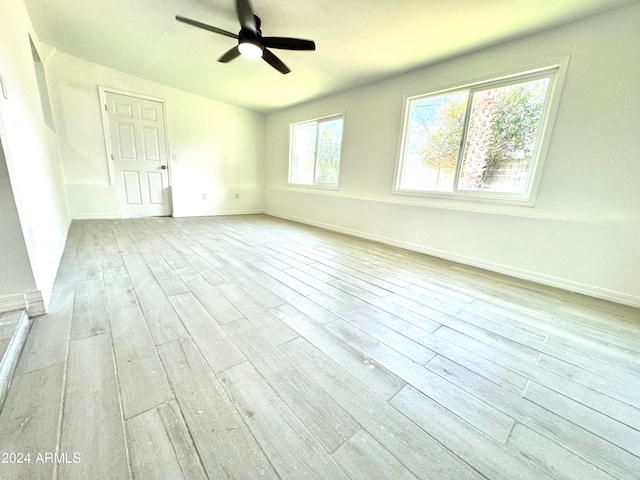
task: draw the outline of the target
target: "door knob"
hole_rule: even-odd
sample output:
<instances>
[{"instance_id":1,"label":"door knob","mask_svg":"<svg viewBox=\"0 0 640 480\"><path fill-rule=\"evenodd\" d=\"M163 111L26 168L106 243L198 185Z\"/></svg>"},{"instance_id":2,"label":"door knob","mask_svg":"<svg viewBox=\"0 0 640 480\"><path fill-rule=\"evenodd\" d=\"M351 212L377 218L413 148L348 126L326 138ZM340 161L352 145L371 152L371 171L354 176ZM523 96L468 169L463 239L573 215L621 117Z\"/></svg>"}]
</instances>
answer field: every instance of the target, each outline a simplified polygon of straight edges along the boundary
<instances>
[{"instance_id":1,"label":"door knob","mask_svg":"<svg viewBox=\"0 0 640 480\"><path fill-rule=\"evenodd\" d=\"M162 170L163 168L163 170L167 168L166 165L162 165L161 168Z\"/></svg>"}]
</instances>

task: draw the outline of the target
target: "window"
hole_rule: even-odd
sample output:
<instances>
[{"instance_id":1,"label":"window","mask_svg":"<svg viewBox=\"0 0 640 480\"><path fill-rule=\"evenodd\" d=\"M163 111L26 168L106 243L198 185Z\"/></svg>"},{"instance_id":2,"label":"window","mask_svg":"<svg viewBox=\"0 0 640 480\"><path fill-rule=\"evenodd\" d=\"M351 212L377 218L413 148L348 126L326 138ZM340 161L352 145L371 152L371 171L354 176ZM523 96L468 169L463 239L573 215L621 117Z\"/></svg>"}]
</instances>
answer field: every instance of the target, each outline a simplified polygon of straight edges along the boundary
<instances>
[{"instance_id":1,"label":"window","mask_svg":"<svg viewBox=\"0 0 640 480\"><path fill-rule=\"evenodd\" d=\"M339 115L291 125L291 137L289 183L298 185L338 187L343 125L343 116Z\"/></svg>"},{"instance_id":2,"label":"window","mask_svg":"<svg viewBox=\"0 0 640 480\"><path fill-rule=\"evenodd\" d=\"M558 67L473 85L441 92L409 98L407 102L404 133L399 163L396 191L400 193L448 195L463 198L467 197L526 203L531 201L535 178L539 178L539 165L547 128L552 94Z\"/></svg>"}]
</instances>

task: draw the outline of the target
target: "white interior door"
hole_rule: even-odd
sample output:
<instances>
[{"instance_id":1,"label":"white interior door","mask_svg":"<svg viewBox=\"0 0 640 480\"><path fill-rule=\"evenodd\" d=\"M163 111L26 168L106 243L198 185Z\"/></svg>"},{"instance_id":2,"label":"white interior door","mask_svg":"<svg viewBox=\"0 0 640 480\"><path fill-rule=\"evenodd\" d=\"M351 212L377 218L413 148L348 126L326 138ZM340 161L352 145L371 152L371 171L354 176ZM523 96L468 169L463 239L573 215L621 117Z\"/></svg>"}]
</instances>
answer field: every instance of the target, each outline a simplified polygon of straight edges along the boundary
<instances>
[{"instance_id":1,"label":"white interior door","mask_svg":"<svg viewBox=\"0 0 640 480\"><path fill-rule=\"evenodd\" d=\"M169 184L167 152L163 103L134 96L105 92L106 112L108 128L108 141L111 147L111 153L120 213L121 217L169 216L172 210Z\"/></svg>"}]
</instances>

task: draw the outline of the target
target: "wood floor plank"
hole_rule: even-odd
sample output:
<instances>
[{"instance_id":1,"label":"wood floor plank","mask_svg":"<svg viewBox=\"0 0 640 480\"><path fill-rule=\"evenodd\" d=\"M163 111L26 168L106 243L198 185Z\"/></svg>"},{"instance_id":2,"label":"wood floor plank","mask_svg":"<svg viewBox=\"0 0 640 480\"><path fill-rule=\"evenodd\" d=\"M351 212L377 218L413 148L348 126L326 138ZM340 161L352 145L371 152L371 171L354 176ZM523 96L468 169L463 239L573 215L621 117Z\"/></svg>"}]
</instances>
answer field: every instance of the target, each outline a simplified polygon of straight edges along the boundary
<instances>
[{"instance_id":1,"label":"wood floor plank","mask_svg":"<svg viewBox=\"0 0 640 480\"><path fill-rule=\"evenodd\" d=\"M116 236L116 242L118 246L119 250L122 255L127 254L139 254L139 251L134 240L130 237L128 233L125 235Z\"/></svg>"},{"instance_id":2,"label":"wood floor plank","mask_svg":"<svg viewBox=\"0 0 640 480\"><path fill-rule=\"evenodd\" d=\"M335 269L371 284L389 291L394 291L398 287L404 288L410 286L407 282L397 279L390 275L384 273L368 265L364 262L349 256L340 255L331 259L323 259L318 262Z\"/></svg>"},{"instance_id":3,"label":"wood floor plank","mask_svg":"<svg viewBox=\"0 0 640 480\"><path fill-rule=\"evenodd\" d=\"M292 277L312 287L318 291L324 291L330 287L326 282L315 277L298 268L294 267L290 267L282 270Z\"/></svg>"},{"instance_id":4,"label":"wood floor plank","mask_svg":"<svg viewBox=\"0 0 640 480\"><path fill-rule=\"evenodd\" d=\"M133 478L140 479L150 478L157 479L163 478L180 479L186 479L183 473L170 439L167 434L161 418L155 408L130 418L126 422L129 449L131 456L131 465Z\"/></svg>"},{"instance_id":5,"label":"wood floor plank","mask_svg":"<svg viewBox=\"0 0 640 480\"><path fill-rule=\"evenodd\" d=\"M174 398L172 395L142 312L138 306L133 306L119 309L110 316L113 346L121 391L124 417L129 418L139 414Z\"/></svg>"},{"instance_id":6,"label":"wood floor plank","mask_svg":"<svg viewBox=\"0 0 640 480\"><path fill-rule=\"evenodd\" d=\"M129 468L120 406L110 338L108 334L101 334L72 342L70 347L64 408L60 445L60 451L78 453L81 461L76 464L59 464L59 477L67 479L108 478L129 478Z\"/></svg>"},{"instance_id":7,"label":"wood floor plank","mask_svg":"<svg viewBox=\"0 0 640 480\"><path fill-rule=\"evenodd\" d=\"M640 352L639 335L635 337L630 335L620 336L612 333L583 326L572 322L560 317L554 317L553 325L558 328L557 334L565 336L572 339L580 339L577 341L586 342L593 346L603 345L607 348L612 349L617 347L635 352Z\"/></svg>"},{"instance_id":8,"label":"wood floor plank","mask_svg":"<svg viewBox=\"0 0 640 480\"><path fill-rule=\"evenodd\" d=\"M421 321L419 326L414 323L409 322L395 315L370 304L365 304L357 309L376 321L385 325L417 341L425 332L431 333L440 328L441 324L425 317L423 321ZM413 337L417 334L417 338Z\"/></svg>"},{"instance_id":9,"label":"wood floor plank","mask_svg":"<svg viewBox=\"0 0 640 480\"><path fill-rule=\"evenodd\" d=\"M97 229L86 223L83 227L79 243L79 251L81 254L88 253L92 253L99 252L100 247Z\"/></svg>"},{"instance_id":10,"label":"wood floor plank","mask_svg":"<svg viewBox=\"0 0 640 480\"><path fill-rule=\"evenodd\" d=\"M284 305L271 310L281 319L313 345L335 361L371 390L383 398L388 400L398 392L406 383L401 379L387 370L376 362L319 326L308 317L291 306Z\"/></svg>"},{"instance_id":11,"label":"wood floor plank","mask_svg":"<svg viewBox=\"0 0 640 480\"><path fill-rule=\"evenodd\" d=\"M317 323L323 325L329 323L338 319L338 316L315 302L303 297L300 297L287 303L306 315Z\"/></svg>"},{"instance_id":12,"label":"wood floor plank","mask_svg":"<svg viewBox=\"0 0 640 480\"><path fill-rule=\"evenodd\" d=\"M365 430L361 430L345 443L333 454L334 458L353 480L387 479L392 480L416 480L416 476L411 473L405 466L390 453L373 437Z\"/></svg>"},{"instance_id":13,"label":"wood floor plank","mask_svg":"<svg viewBox=\"0 0 640 480\"><path fill-rule=\"evenodd\" d=\"M78 266L78 259L77 255L72 255L65 253L60 261L54 285L54 288L61 288L68 286L74 286L77 280ZM53 292L52 297L53 299Z\"/></svg>"},{"instance_id":14,"label":"wood floor plank","mask_svg":"<svg viewBox=\"0 0 640 480\"><path fill-rule=\"evenodd\" d=\"M592 359L604 365L615 365L618 375L624 375L625 378L635 378L636 381L640 379L640 369L637 368L640 363L640 353L633 351L621 348L612 347L602 343L583 342L578 344L575 342L553 334L548 337L546 343L549 349L553 349L554 354L557 356L557 352L565 352L565 355L579 356L588 359Z\"/></svg>"},{"instance_id":15,"label":"wood floor plank","mask_svg":"<svg viewBox=\"0 0 640 480\"><path fill-rule=\"evenodd\" d=\"M566 304L557 308L556 315L565 321L569 321L577 325L615 334L621 337L627 337L636 339L640 338L640 326L637 321L637 312L635 316L636 322L621 321L610 311L606 313L597 311L591 312L576 308L576 305Z\"/></svg>"},{"instance_id":16,"label":"wood floor plank","mask_svg":"<svg viewBox=\"0 0 640 480\"><path fill-rule=\"evenodd\" d=\"M189 291L177 274L173 270L159 253L155 251L150 251L142 253L144 259L166 296L178 295Z\"/></svg>"},{"instance_id":17,"label":"wood floor plank","mask_svg":"<svg viewBox=\"0 0 640 480\"><path fill-rule=\"evenodd\" d=\"M391 314L410 322L421 328L427 329L434 324L434 320L424 314L428 311L428 307L413 304L411 309L397 302L391 301L387 298L382 298L365 291L351 284L337 280L328 282L333 286L363 301ZM404 299L406 304L410 303L408 299Z\"/></svg>"},{"instance_id":18,"label":"wood floor plank","mask_svg":"<svg viewBox=\"0 0 640 480\"><path fill-rule=\"evenodd\" d=\"M231 265L230 263L215 253L215 250L218 250L215 245L210 242L205 242L211 247L208 247L203 244L197 243L190 245L190 247L194 253L198 255L210 265L215 268L219 270L223 268Z\"/></svg>"},{"instance_id":19,"label":"wood floor plank","mask_svg":"<svg viewBox=\"0 0 640 480\"><path fill-rule=\"evenodd\" d=\"M614 477L604 472L550 440L521 424L516 424L509 440L508 445L522 457L531 461L534 465L552 478L562 480L614 480Z\"/></svg>"},{"instance_id":20,"label":"wood floor plank","mask_svg":"<svg viewBox=\"0 0 640 480\"><path fill-rule=\"evenodd\" d=\"M214 286L213 286L201 275L197 274L182 278L183 280L192 293L219 324L227 323L244 317Z\"/></svg>"},{"instance_id":21,"label":"wood floor plank","mask_svg":"<svg viewBox=\"0 0 640 480\"><path fill-rule=\"evenodd\" d=\"M21 456L13 461L7 456L0 464L0 477L5 480L16 479L51 479L54 474L54 463L37 462L39 453L56 452L58 426L63 385L64 363L59 363L42 369L15 376L0 413L1 451L3 455L16 454ZM29 462L24 461L26 455L29 455Z\"/></svg>"},{"instance_id":22,"label":"wood floor plank","mask_svg":"<svg viewBox=\"0 0 640 480\"><path fill-rule=\"evenodd\" d=\"M607 392L613 395L601 393L591 388L584 386L577 382L565 378L550 371L535 367L532 373L526 373L529 378L544 386L577 402L620 422L630 426L636 430L640 430L640 409L631 405L612 397L617 392ZM640 391L640 384L635 385L635 392Z\"/></svg>"},{"instance_id":23,"label":"wood floor plank","mask_svg":"<svg viewBox=\"0 0 640 480\"><path fill-rule=\"evenodd\" d=\"M627 366L621 365L623 360L610 358L607 362L606 358L594 358L598 355L567 346L562 346L545 341L530 341L531 347L525 350L512 343L485 335L476 335L472 337L447 327L437 330L436 335L476 352L501 350L504 354L499 358L508 358L515 356L531 363L536 363L536 359L540 354L534 348L541 352L563 359L596 373L614 378L619 382L638 385L640 379L630 362Z\"/></svg>"},{"instance_id":24,"label":"wood floor plank","mask_svg":"<svg viewBox=\"0 0 640 480\"><path fill-rule=\"evenodd\" d=\"M528 387L524 395L525 398L575 423L631 453L640 458L640 431L630 427L623 423L602 414L552 390L533 382Z\"/></svg>"},{"instance_id":25,"label":"wood floor plank","mask_svg":"<svg viewBox=\"0 0 640 480\"><path fill-rule=\"evenodd\" d=\"M69 337L75 297L75 285L69 285L61 284L54 289L48 314L34 319L26 342L16 369L16 374L33 371L65 361L69 342Z\"/></svg>"},{"instance_id":26,"label":"wood floor plank","mask_svg":"<svg viewBox=\"0 0 640 480\"><path fill-rule=\"evenodd\" d=\"M389 300L411 309L419 312L422 307L427 307L450 315L454 315L459 312L463 305L469 303L432 290L426 289L416 285L412 285L405 288L392 287L393 293L389 298Z\"/></svg>"},{"instance_id":27,"label":"wood floor plank","mask_svg":"<svg viewBox=\"0 0 640 480\"><path fill-rule=\"evenodd\" d=\"M239 320L222 326L227 333L260 373L269 383L284 401L296 414L319 442L329 452L333 452L345 441L361 428L332 398L325 393L299 370L296 365L272 344L247 320Z\"/></svg>"},{"instance_id":28,"label":"wood floor plank","mask_svg":"<svg viewBox=\"0 0 640 480\"><path fill-rule=\"evenodd\" d=\"M488 404L469 394L450 382L417 364L406 357L386 346L377 342L374 338L346 322L339 321L324 326L372 358L393 373L425 394L470 423L502 444L506 442L513 425L513 419Z\"/></svg>"},{"instance_id":29,"label":"wood floor plank","mask_svg":"<svg viewBox=\"0 0 640 480\"><path fill-rule=\"evenodd\" d=\"M334 277L330 280L327 283L347 291L354 287L372 295L379 297L385 297L391 294L391 292L370 282L348 274L346 274L334 268L329 267L323 263L316 262L312 265L314 268Z\"/></svg>"},{"instance_id":30,"label":"wood floor plank","mask_svg":"<svg viewBox=\"0 0 640 480\"><path fill-rule=\"evenodd\" d=\"M18 311L0 313L0 359L1 359L10 343L22 316L22 310L16 310Z\"/></svg>"},{"instance_id":31,"label":"wood floor plank","mask_svg":"<svg viewBox=\"0 0 640 480\"><path fill-rule=\"evenodd\" d=\"M190 292L168 298L169 300L184 323L191 337L214 372L219 372L244 361L245 357L213 318Z\"/></svg>"},{"instance_id":32,"label":"wood floor plank","mask_svg":"<svg viewBox=\"0 0 640 480\"><path fill-rule=\"evenodd\" d=\"M87 252L85 251L78 254L78 260L77 281L82 282L91 280L102 277L102 264L100 256L98 252Z\"/></svg>"},{"instance_id":33,"label":"wood floor plank","mask_svg":"<svg viewBox=\"0 0 640 480\"><path fill-rule=\"evenodd\" d=\"M278 345L288 341L296 337L297 333L256 300L251 297L240 287L233 283L228 283L216 287L219 292L235 306L242 314L248 320L274 344Z\"/></svg>"},{"instance_id":34,"label":"wood floor plank","mask_svg":"<svg viewBox=\"0 0 640 480\"><path fill-rule=\"evenodd\" d=\"M269 265L263 261L259 261L252 264L252 265L300 294L306 296L317 292L317 290L309 285L289 275L285 272Z\"/></svg>"},{"instance_id":35,"label":"wood floor plank","mask_svg":"<svg viewBox=\"0 0 640 480\"><path fill-rule=\"evenodd\" d=\"M235 249L227 247L228 248L223 247L221 240L214 235L209 235L208 237L199 241L203 246L212 251L208 258L214 257L218 259L219 263L226 264L230 267L243 268L246 264L247 260L258 261L259 259L253 256L245 256L240 254Z\"/></svg>"},{"instance_id":36,"label":"wood floor plank","mask_svg":"<svg viewBox=\"0 0 640 480\"><path fill-rule=\"evenodd\" d=\"M456 335L453 340L460 347L441 340L435 335L430 338L423 338L422 343L452 361L467 368L488 379L517 393L521 392L524 387L522 380L530 379L557 392L570 397L583 404L635 428L640 430L640 410L632 407L625 403L547 370L538 367L520 358L494 349L463 335ZM515 383L516 388L509 388L504 381L521 380Z\"/></svg>"},{"instance_id":37,"label":"wood floor plank","mask_svg":"<svg viewBox=\"0 0 640 480\"><path fill-rule=\"evenodd\" d=\"M390 403L441 443L462 458L486 478L495 479L511 480L517 474L517 478L536 480L555 478L546 475L541 471L518 456L506 449L502 445L483 434L411 386L406 386Z\"/></svg>"},{"instance_id":38,"label":"wood floor plank","mask_svg":"<svg viewBox=\"0 0 640 480\"><path fill-rule=\"evenodd\" d=\"M331 271L327 270L328 269L357 279L390 292L399 286L394 282L390 282L378 275L371 275L368 273L364 272L362 268L354 268L348 264L359 262L352 257L347 255L338 255L331 259L323 259L316 262L328 268L323 270L324 271L331 274ZM360 264L365 263L360 260Z\"/></svg>"},{"instance_id":39,"label":"wood floor plank","mask_svg":"<svg viewBox=\"0 0 640 480\"><path fill-rule=\"evenodd\" d=\"M198 480L207 478L202 462L194 444L191 434L186 425L178 404L174 400L159 406L157 410L161 418L167 435L170 441L181 469L186 480Z\"/></svg>"},{"instance_id":40,"label":"wood floor plank","mask_svg":"<svg viewBox=\"0 0 640 480\"><path fill-rule=\"evenodd\" d=\"M601 469L621 479L632 479L640 468L640 459L558 415L548 411L542 407L507 390L494 388L489 381L441 357L436 357L427 367L442 375L474 395L504 412L523 424L550 439Z\"/></svg>"},{"instance_id":41,"label":"wood floor plank","mask_svg":"<svg viewBox=\"0 0 640 480\"><path fill-rule=\"evenodd\" d=\"M640 408L640 399L637 392L640 387L637 382L623 383L614 378L599 374L594 373L559 359L545 355L542 355L538 364L539 367L557 374L561 376L572 380L577 383L638 408Z\"/></svg>"},{"instance_id":42,"label":"wood floor plank","mask_svg":"<svg viewBox=\"0 0 640 480\"><path fill-rule=\"evenodd\" d=\"M259 282L253 279L254 275L249 270L237 268L237 267L230 266L222 269L221 270L224 274L239 286L243 288L248 294L266 308L270 308L281 305L285 303L283 299L274 293Z\"/></svg>"},{"instance_id":43,"label":"wood floor plank","mask_svg":"<svg viewBox=\"0 0 640 480\"><path fill-rule=\"evenodd\" d=\"M488 339L489 344L460 332L444 326L434 332L434 336L472 352L489 359L495 358L516 359L519 365L527 364L531 366L535 365L540 354L537 352L524 352L517 348L513 348L509 345L504 346L500 346Z\"/></svg>"},{"instance_id":44,"label":"wood floor plank","mask_svg":"<svg viewBox=\"0 0 640 480\"><path fill-rule=\"evenodd\" d=\"M71 331L71 340L77 340L107 332L109 329L103 278L101 277L96 279L84 281L80 281L77 283Z\"/></svg>"},{"instance_id":45,"label":"wood floor plank","mask_svg":"<svg viewBox=\"0 0 640 480\"><path fill-rule=\"evenodd\" d=\"M540 352L532 348L525 345L519 344L510 340L482 329L460 322L455 329L445 325L435 332L436 335L453 343L459 344L468 344L473 343L478 346L479 342L485 345L485 348L496 349L519 358L532 364L535 364L539 358Z\"/></svg>"},{"instance_id":46,"label":"wood floor plank","mask_svg":"<svg viewBox=\"0 0 640 480\"><path fill-rule=\"evenodd\" d=\"M523 344L527 345L529 341L535 339L541 341L546 339L549 332L547 329L550 324L543 324L543 328L540 328L540 323L537 329L526 324L509 321L504 323L493 321L492 315L488 314L480 315L463 310L456 314L456 318L475 326L481 328Z\"/></svg>"},{"instance_id":47,"label":"wood floor plank","mask_svg":"<svg viewBox=\"0 0 640 480\"><path fill-rule=\"evenodd\" d=\"M184 282L184 277L195 275L199 272L191 265L178 253L172 248L170 244L165 244L163 239L163 248L158 250L166 262Z\"/></svg>"},{"instance_id":48,"label":"wood floor plank","mask_svg":"<svg viewBox=\"0 0 640 480\"><path fill-rule=\"evenodd\" d=\"M378 329L386 327L404 335L434 352L462 365L504 387L519 393L523 390L527 382L527 378L518 373L486 359L472 352L447 341L399 318L380 310L370 305L359 309L384 327L378 327Z\"/></svg>"},{"instance_id":49,"label":"wood floor plank","mask_svg":"<svg viewBox=\"0 0 640 480\"><path fill-rule=\"evenodd\" d=\"M140 305L155 343L157 345L178 339L187 337L188 333L182 322L166 297L142 258L140 254L124 254L123 258L130 277Z\"/></svg>"},{"instance_id":50,"label":"wood floor plank","mask_svg":"<svg viewBox=\"0 0 640 480\"><path fill-rule=\"evenodd\" d=\"M376 440L419 478L436 478L444 480L479 479L483 477L458 457L450 452L383 400L377 396L368 392L367 388L344 370L337 368L337 364L303 339L299 338L280 347L305 373L359 422Z\"/></svg>"},{"instance_id":51,"label":"wood floor plank","mask_svg":"<svg viewBox=\"0 0 640 480\"><path fill-rule=\"evenodd\" d=\"M252 279L277 297L286 302L290 302L306 297L287 284L296 285L300 285L300 283L292 277L288 279L284 278L285 283L251 264L252 265L246 265L240 269L245 276ZM302 291L306 290L308 294L314 294L316 289L312 292L306 286L298 286L297 288ZM290 277L280 271L281 277Z\"/></svg>"},{"instance_id":52,"label":"wood floor plank","mask_svg":"<svg viewBox=\"0 0 640 480\"><path fill-rule=\"evenodd\" d=\"M170 241L171 244L186 261L193 267L195 271L201 275L212 285L216 285L229 282L230 280L225 276L215 267L209 263L185 244L184 241Z\"/></svg>"},{"instance_id":53,"label":"wood floor plank","mask_svg":"<svg viewBox=\"0 0 640 480\"><path fill-rule=\"evenodd\" d=\"M332 290L320 292L309 296L307 298L321 307L327 309L332 312L337 319L339 318L336 314L337 312L346 308L358 308L366 306L367 303L349 294L334 287L331 287Z\"/></svg>"},{"instance_id":54,"label":"wood floor plank","mask_svg":"<svg viewBox=\"0 0 640 480\"><path fill-rule=\"evenodd\" d=\"M122 264L103 268L106 301L109 313L114 313L121 309L125 309L129 307L138 305L138 301L136 296L125 266Z\"/></svg>"},{"instance_id":55,"label":"wood floor plank","mask_svg":"<svg viewBox=\"0 0 640 480\"><path fill-rule=\"evenodd\" d=\"M271 387L248 361L224 371L220 377L223 386L238 410L243 412L246 423L281 477L293 479L303 478L316 479L348 479L345 474Z\"/></svg>"},{"instance_id":56,"label":"wood floor plank","mask_svg":"<svg viewBox=\"0 0 640 480\"><path fill-rule=\"evenodd\" d=\"M423 345L397 332L382 325L371 318L361 310L357 309L345 309L338 313L340 318L365 331L371 336L420 365L424 365L430 361L436 354ZM327 328L331 329L333 324L328 324Z\"/></svg>"},{"instance_id":57,"label":"wood floor plank","mask_svg":"<svg viewBox=\"0 0 640 480\"><path fill-rule=\"evenodd\" d=\"M218 380L208 367L192 341L187 338L164 344L158 347L161 358L183 414L209 478L250 479L278 479L277 474L224 391Z\"/></svg>"}]
</instances>

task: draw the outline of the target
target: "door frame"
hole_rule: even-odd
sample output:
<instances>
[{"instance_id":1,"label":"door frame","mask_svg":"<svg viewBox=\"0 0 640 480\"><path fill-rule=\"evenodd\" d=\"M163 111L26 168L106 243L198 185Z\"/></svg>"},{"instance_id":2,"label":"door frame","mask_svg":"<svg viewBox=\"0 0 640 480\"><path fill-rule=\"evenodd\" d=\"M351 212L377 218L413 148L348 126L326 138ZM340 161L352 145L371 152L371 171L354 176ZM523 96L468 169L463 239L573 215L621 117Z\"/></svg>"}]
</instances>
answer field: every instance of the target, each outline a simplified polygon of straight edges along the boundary
<instances>
[{"instance_id":1,"label":"door frame","mask_svg":"<svg viewBox=\"0 0 640 480\"><path fill-rule=\"evenodd\" d=\"M166 100L162 98L116 89L99 85L98 88L103 129L103 136L105 143L106 158L109 174L109 183L112 187L116 187L115 169L113 159L107 113L107 107L106 94L110 93L132 97L161 103L164 115L164 119L163 124L164 130L166 151L169 195L171 204L171 216L173 216L174 207L173 198L172 166L171 168L172 159L169 141ZM122 216L120 210L118 215ZM120 206L118 201L119 211Z\"/></svg>"}]
</instances>

